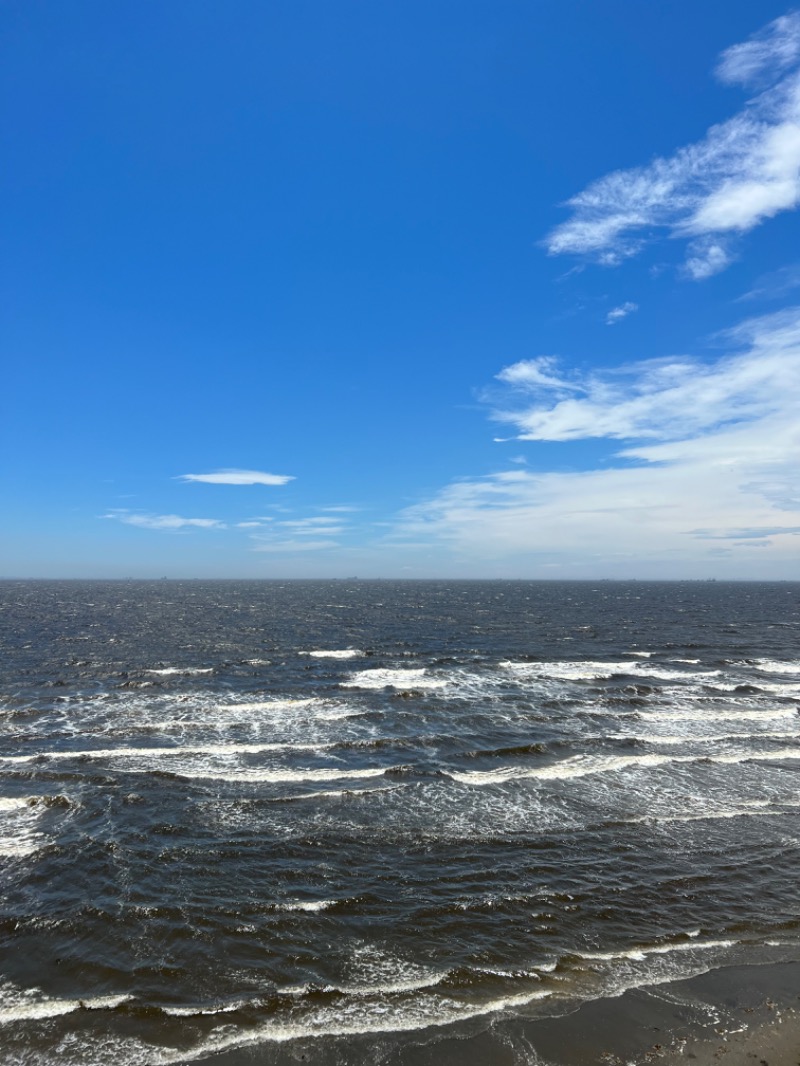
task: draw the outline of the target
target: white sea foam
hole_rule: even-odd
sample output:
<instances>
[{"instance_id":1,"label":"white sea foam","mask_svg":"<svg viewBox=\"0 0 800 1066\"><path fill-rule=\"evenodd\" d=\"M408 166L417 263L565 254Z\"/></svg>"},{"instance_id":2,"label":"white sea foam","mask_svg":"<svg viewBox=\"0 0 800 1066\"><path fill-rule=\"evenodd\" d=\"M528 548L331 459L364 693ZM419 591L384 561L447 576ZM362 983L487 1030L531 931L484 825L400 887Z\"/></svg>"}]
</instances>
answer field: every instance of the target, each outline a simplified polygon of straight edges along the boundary
<instances>
[{"instance_id":1,"label":"white sea foam","mask_svg":"<svg viewBox=\"0 0 800 1066\"><path fill-rule=\"evenodd\" d=\"M29 802L27 798L0 798L0 813L18 810L27 807Z\"/></svg>"},{"instance_id":2,"label":"white sea foam","mask_svg":"<svg viewBox=\"0 0 800 1066\"><path fill-rule=\"evenodd\" d=\"M361 657L365 654L362 649L349 649L317 650L300 652L300 654L316 658L325 658L343 660Z\"/></svg>"},{"instance_id":3,"label":"white sea foam","mask_svg":"<svg viewBox=\"0 0 800 1066\"><path fill-rule=\"evenodd\" d=\"M442 1026L518 1008L551 995L549 990L535 989L478 1004L461 1002L454 998L424 993L394 1009L379 997L360 997L343 1006L322 1007L296 1018L275 1021L247 1030L218 1029L193 1051L162 1051L155 1061L166 1064L202 1058L230 1049L267 1043L281 1043L306 1038L332 1037L376 1033L406 1032Z\"/></svg>"},{"instance_id":4,"label":"white sea foam","mask_svg":"<svg viewBox=\"0 0 800 1066\"><path fill-rule=\"evenodd\" d=\"M445 679L431 677L425 668L385 669L377 668L359 672L351 675L347 680L341 682L341 686L346 688L379 689L390 687L405 689L411 688L418 689L437 689L444 688L449 682Z\"/></svg>"},{"instance_id":5,"label":"white sea foam","mask_svg":"<svg viewBox=\"0 0 800 1066\"><path fill-rule=\"evenodd\" d=\"M790 698L797 698L800 693L800 683L784 681L782 682L766 682L759 679L756 686L763 691Z\"/></svg>"},{"instance_id":6,"label":"white sea foam","mask_svg":"<svg viewBox=\"0 0 800 1066\"><path fill-rule=\"evenodd\" d=\"M793 718L798 719L798 711L794 707L762 709L754 706L743 708L726 707L719 710L710 710L706 707L696 708L648 709L643 716L648 721L689 721L699 724L710 722L751 720L756 721L763 721Z\"/></svg>"},{"instance_id":7,"label":"white sea foam","mask_svg":"<svg viewBox=\"0 0 800 1066\"><path fill-rule=\"evenodd\" d=\"M328 909L336 904L336 900L326 899L328 900L308 901L290 901L282 903L276 905L276 909L280 910L289 911L320 912Z\"/></svg>"},{"instance_id":8,"label":"white sea foam","mask_svg":"<svg viewBox=\"0 0 800 1066\"><path fill-rule=\"evenodd\" d=\"M620 771L632 767L654 767L673 762L696 760L696 756L647 755L596 757L581 754L546 766L538 767L516 766L512 765L490 771L472 771L460 772L451 770L445 771L455 780L466 785L479 786L501 784L507 781L528 778L544 780L565 780L599 773Z\"/></svg>"},{"instance_id":9,"label":"white sea foam","mask_svg":"<svg viewBox=\"0 0 800 1066\"><path fill-rule=\"evenodd\" d=\"M257 754L276 751L307 751L326 750L336 745L332 742L328 743L309 743L278 742L270 743L215 744L165 747L119 747L115 748L53 751L41 751L27 756L0 756L0 761L11 762L28 762L41 758L56 760L68 760L77 758L104 759L122 758L131 759L141 758L148 759L170 757L188 757L205 755L227 757L244 754Z\"/></svg>"},{"instance_id":10,"label":"white sea foam","mask_svg":"<svg viewBox=\"0 0 800 1066\"><path fill-rule=\"evenodd\" d=\"M754 800L743 803L740 807L717 810L706 809L699 813L686 814L676 813L665 815L655 814L629 820L633 822L646 823L681 823L700 822L731 819L745 817L751 817L755 814L761 817L779 817L784 815L785 811L778 809L769 809L772 805L772 800Z\"/></svg>"},{"instance_id":11,"label":"white sea foam","mask_svg":"<svg viewBox=\"0 0 800 1066\"><path fill-rule=\"evenodd\" d=\"M615 661L569 660L550 662L506 661L499 664L501 668L527 678L542 678L566 681L605 680L616 674L625 674L660 680L701 681L720 676L721 670L696 671L671 669L642 660L646 653L631 652L631 656L639 656L639 659ZM670 662L693 664L700 660L682 660L674 659Z\"/></svg>"},{"instance_id":12,"label":"white sea foam","mask_svg":"<svg viewBox=\"0 0 800 1066\"><path fill-rule=\"evenodd\" d=\"M758 762L764 762L794 760L800 759L800 747L769 752L750 752L715 755L712 759L713 762L729 764L730 763L739 763L751 761Z\"/></svg>"},{"instance_id":13,"label":"white sea foam","mask_svg":"<svg viewBox=\"0 0 800 1066\"><path fill-rule=\"evenodd\" d=\"M258 769L235 771L216 771L199 768L193 772L183 768L175 771L178 776L189 779L208 779L247 783L287 783L311 781L330 781L367 778L384 775L384 768L367 768L359 770L334 769L304 769L294 770L282 769L266 770Z\"/></svg>"},{"instance_id":14,"label":"white sea foam","mask_svg":"<svg viewBox=\"0 0 800 1066\"><path fill-rule=\"evenodd\" d=\"M780 739L793 739L798 737L797 731L790 731L736 732L712 734L697 733L693 732L682 735L661 735L645 733L625 733L611 734L607 738L617 740L632 739L656 745L674 745L690 743L713 743L737 739L741 740Z\"/></svg>"},{"instance_id":15,"label":"white sea foam","mask_svg":"<svg viewBox=\"0 0 800 1066\"><path fill-rule=\"evenodd\" d=\"M290 798L294 801L321 799L333 799L392 792L405 786L401 784L394 784L374 787L335 789L296 794Z\"/></svg>"},{"instance_id":16,"label":"white sea foam","mask_svg":"<svg viewBox=\"0 0 800 1066\"><path fill-rule=\"evenodd\" d=\"M235 1012L249 1005L253 1000L239 1000L212 1005L201 1005L165 1007L160 1008L165 1014L176 1017L192 1017L214 1015Z\"/></svg>"},{"instance_id":17,"label":"white sea foam","mask_svg":"<svg viewBox=\"0 0 800 1066\"><path fill-rule=\"evenodd\" d=\"M497 785L508 781L529 778L544 780L567 780L602 773L617 772L629 769L648 769L674 763L690 763L709 762L717 764L736 764L748 762L763 762L793 760L800 759L800 747L770 752L741 751L733 753L709 755L700 754L676 755L647 754L626 756L589 756L581 754L544 767L509 766L490 771L446 771L451 778L460 783L472 786Z\"/></svg>"},{"instance_id":18,"label":"white sea foam","mask_svg":"<svg viewBox=\"0 0 800 1066\"><path fill-rule=\"evenodd\" d=\"M721 670L694 671L672 670L648 664L637 664L637 674L658 680L705 681L709 679L716 678L721 675Z\"/></svg>"},{"instance_id":19,"label":"white sea foam","mask_svg":"<svg viewBox=\"0 0 800 1066\"><path fill-rule=\"evenodd\" d=\"M414 992L434 987L441 983L447 975L446 973L435 973L421 977L405 976L399 976L396 980L378 979L374 982L354 983L343 983L328 988L349 995L360 996L391 995L402 993Z\"/></svg>"},{"instance_id":20,"label":"white sea foam","mask_svg":"<svg viewBox=\"0 0 800 1066\"><path fill-rule=\"evenodd\" d=\"M520 676L531 677L545 677L560 680L595 680L606 679L617 673L633 673L641 664L635 661L603 662L583 660L579 661L559 661L555 662L503 661L498 666Z\"/></svg>"},{"instance_id":21,"label":"white sea foam","mask_svg":"<svg viewBox=\"0 0 800 1066\"><path fill-rule=\"evenodd\" d=\"M355 945L347 965L347 972L343 981L337 981L333 987L338 991L359 996L394 994L414 991L435 986L447 976L447 971L433 969L388 953L377 944L362 943Z\"/></svg>"},{"instance_id":22,"label":"white sea foam","mask_svg":"<svg viewBox=\"0 0 800 1066\"><path fill-rule=\"evenodd\" d=\"M148 673L161 676L180 675L204 675L213 673L213 668L170 667L163 668L155 668L147 670Z\"/></svg>"},{"instance_id":23,"label":"white sea foam","mask_svg":"<svg viewBox=\"0 0 800 1066\"><path fill-rule=\"evenodd\" d=\"M764 672L782 674L800 674L800 661L781 661L763 658L755 660L755 665L759 671Z\"/></svg>"},{"instance_id":24,"label":"white sea foam","mask_svg":"<svg viewBox=\"0 0 800 1066\"><path fill-rule=\"evenodd\" d=\"M0 988L0 1025L46 1019L68 1014L81 1009L92 1010L112 1009L131 998L125 995L88 997L84 999L66 999L46 997L39 989L23 990L9 984L2 984Z\"/></svg>"},{"instance_id":25,"label":"white sea foam","mask_svg":"<svg viewBox=\"0 0 800 1066\"><path fill-rule=\"evenodd\" d=\"M690 942L677 942L654 945L647 945L616 952L579 953L580 958L592 961L607 961L612 962L624 959L638 961L642 961L651 955L666 955L689 951L701 951L733 947L737 941L728 940L698 941L694 939Z\"/></svg>"},{"instance_id":26,"label":"white sea foam","mask_svg":"<svg viewBox=\"0 0 800 1066\"><path fill-rule=\"evenodd\" d=\"M297 699L276 699L238 702L230 704L220 704L213 706L215 711L226 713L236 713L244 711L256 711L260 710L275 711L305 707L317 702L311 698L301 698Z\"/></svg>"}]
</instances>

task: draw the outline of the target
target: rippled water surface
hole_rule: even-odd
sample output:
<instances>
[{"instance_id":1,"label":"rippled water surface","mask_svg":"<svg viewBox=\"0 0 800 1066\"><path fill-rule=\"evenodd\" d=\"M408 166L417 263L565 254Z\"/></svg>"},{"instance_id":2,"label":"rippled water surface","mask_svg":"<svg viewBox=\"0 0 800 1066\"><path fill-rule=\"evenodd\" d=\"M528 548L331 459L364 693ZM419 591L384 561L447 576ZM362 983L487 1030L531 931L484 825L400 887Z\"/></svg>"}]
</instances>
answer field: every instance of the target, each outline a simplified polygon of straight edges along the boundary
<instances>
[{"instance_id":1,"label":"rippled water surface","mask_svg":"<svg viewBox=\"0 0 800 1066\"><path fill-rule=\"evenodd\" d=\"M7 582L0 584L3 675L0 693L0 1046L11 1063L182 1063L228 1048L364 1032L425 1033L505 1011L557 1012L564 1003L702 971L721 962L800 958L800 718L800 588L795 584L438 582Z\"/></svg>"}]
</instances>

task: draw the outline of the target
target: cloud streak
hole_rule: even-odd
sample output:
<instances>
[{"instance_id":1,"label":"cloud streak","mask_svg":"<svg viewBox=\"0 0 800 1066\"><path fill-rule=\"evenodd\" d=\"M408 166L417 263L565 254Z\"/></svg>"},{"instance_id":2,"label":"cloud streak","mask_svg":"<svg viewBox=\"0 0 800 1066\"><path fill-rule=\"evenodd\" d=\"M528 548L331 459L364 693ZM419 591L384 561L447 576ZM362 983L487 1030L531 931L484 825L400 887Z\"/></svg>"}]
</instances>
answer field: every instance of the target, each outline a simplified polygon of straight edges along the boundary
<instances>
[{"instance_id":1,"label":"cloud streak","mask_svg":"<svg viewBox=\"0 0 800 1066\"><path fill-rule=\"evenodd\" d=\"M733 238L783 211L794 209L800 202L800 20L800 13L792 13L776 20L748 41L730 48L722 56L716 73L725 83L766 86L734 117L709 129L704 139L645 166L611 173L593 183L567 203L573 209L571 218L551 232L545 243L551 255L568 253L588 256L605 265L614 265L638 252L656 229L689 241L685 270L686 276L700 281L724 269L734 256L730 246Z\"/></svg>"},{"instance_id":2,"label":"cloud streak","mask_svg":"<svg viewBox=\"0 0 800 1066\"><path fill-rule=\"evenodd\" d=\"M490 476L454 482L427 501L406 510L389 538L395 545L436 544L467 566L494 564L503 572L541 577L558 572L580 576L688 576L694 571L707 576L710 563L729 566L728 577L748 576L747 561L758 556L759 574L776 577L800 577L797 531L800 526L800 419L800 307L745 322L725 336L733 352L708 365L691 358L651 361L600 374L566 373L550 358L510 366L498 376L522 399L523 407L511 416L523 439L561 441L603 437L626 442L611 463L580 471L502 470Z\"/></svg>"},{"instance_id":3,"label":"cloud streak","mask_svg":"<svg viewBox=\"0 0 800 1066\"><path fill-rule=\"evenodd\" d=\"M715 74L723 83L749 85L757 84L765 78L779 74L800 62L800 14L793 12L776 19L754 35L746 42L732 46L723 52Z\"/></svg>"},{"instance_id":4,"label":"cloud streak","mask_svg":"<svg viewBox=\"0 0 800 1066\"><path fill-rule=\"evenodd\" d=\"M613 325L620 321L632 313L638 310L638 304L626 300L626 302L614 308L606 314L606 325Z\"/></svg>"},{"instance_id":5,"label":"cloud streak","mask_svg":"<svg viewBox=\"0 0 800 1066\"><path fill-rule=\"evenodd\" d=\"M511 387L511 398L516 401L515 409L495 410L496 419L515 425L520 441L562 441L592 438L669 440L684 437L745 420L764 417L784 410L788 396L800 403L800 313L795 309L747 322L727 334L729 342L750 347L710 364L688 357L651 360L612 370L591 371L583 375L561 373L555 360L548 357L517 363L501 371L497 378Z\"/></svg>"},{"instance_id":6,"label":"cloud streak","mask_svg":"<svg viewBox=\"0 0 800 1066\"><path fill-rule=\"evenodd\" d=\"M143 513L133 513L125 511L114 511L102 516L108 519L115 519L123 523L141 528L160 531L176 531L190 528L211 529L221 530L227 528L226 524L216 519L202 518L189 518L173 514L160 515Z\"/></svg>"},{"instance_id":7,"label":"cloud streak","mask_svg":"<svg viewBox=\"0 0 800 1066\"><path fill-rule=\"evenodd\" d=\"M180 475L176 480L187 482L196 482L210 484L242 486L260 485L275 486L282 486L295 479L293 476L273 474L261 471L236 469L227 469L209 473L191 474Z\"/></svg>"},{"instance_id":8,"label":"cloud streak","mask_svg":"<svg viewBox=\"0 0 800 1066\"><path fill-rule=\"evenodd\" d=\"M287 540L259 541L254 545L253 550L257 552L282 553L289 553L315 551L339 547L337 542L332 540L288 539Z\"/></svg>"}]
</instances>

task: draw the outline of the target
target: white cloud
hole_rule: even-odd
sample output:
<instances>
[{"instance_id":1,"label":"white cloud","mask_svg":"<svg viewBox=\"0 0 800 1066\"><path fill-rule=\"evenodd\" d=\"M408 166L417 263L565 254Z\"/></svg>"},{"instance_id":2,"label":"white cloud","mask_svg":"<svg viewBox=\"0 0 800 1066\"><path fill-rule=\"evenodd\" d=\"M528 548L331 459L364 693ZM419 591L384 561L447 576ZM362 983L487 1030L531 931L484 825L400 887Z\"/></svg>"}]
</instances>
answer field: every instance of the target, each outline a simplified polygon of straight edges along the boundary
<instances>
[{"instance_id":1,"label":"white cloud","mask_svg":"<svg viewBox=\"0 0 800 1066\"><path fill-rule=\"evenodd\" d=\"M546 244L551 254L570 253L589 255L608 266L637 253L644 244L643 232L661 228L673 236L702 242L690 245L686 273L699 281L723 269L732 258L722 238L747 231L779 212L795 208L800 202L800 75L795 68L800 62L800 15L794 14L778 19L750 41L726 51L718 69L725 81L751 81L756 77L786 75L748 102L745 108L729 120L711 128L703 140L683 148L668 158L660 158L646 166L612 173L596 181L569 201L573 216L549 235Z\"/></svg>"},{"instance_id":2,"label":"white cloud","mask_svg":"<svg viewBox=\"0 0 800 1066\"><path fill-rule=\"evenodd\" d=\"M514 415L527 440L568 440L604 436L627 442L613 462L574 472L513 469L448 485L430 500L405 511L389 540L398 548L413 544L439 545L466 568L534 576L561 572L578 576L681 576L723 573L731 577L753 576L755 564L761 576L800 577L797 531L800 524L800 307L775 315L748 321L726 336L737 351L707 365L688 358L648 362L597 375L570 378L572 394L565 396L556 367L548 366L555 385L540 386L539 403ZM520 369L515 374L524 402L531 398Z\"/></svg>"},{"instance_id":3,"label":"white cloud","mask_svg":"<svg viewBox=\"0 0 800 1066\"><path fill-rule=\"evenodd\" d=\"M685 264L685 273L694 280L702 280L722 271L731 263L731 257L723 243L715 239L699 241L692 242L689 246L687 258Z\"/></svg>"},{"instance_id":4,"label":"white cloud","mask_svg":"<svg viewBox=\"0 0 800 1066\"><path fill-rule=\"evenodd\" d=\"M530 360L520 361L505 368L497 375L498 379L509 385L521 387L533 391L543 388L549 388L567 391L580 389L580 386L563 377L558 366L558 359L551 356L541 356Z\"/></svg>"},{"instance_id":5,"label":"white cloud","mask_svg":"<svg viewBox=\"0 0 800 1066\"><path fill-rule=\"evenodd\" d=\"M501 381L515 385L520 404L516 409L495 411L495 418L516 426L519 440L563 441L589 438L636 439L675 439L743 420L762 417L784 408L788 396L794 396L800 404L800 315L796 309L746 323L727 335L736 344L752 343L750 349L708 364L689 357L652 360L609 371L591 371L579 378L573 374L568 384L549 359L550 372L546 384L537 369L538 360L531 360L532 375L526 376L526 363L516 364L497 375Z\"/></svg>"},{"instance_id":6,"label":"white cloud","mask_svg":"<svg viewBox=\"0 0 800 1066\"><path fill-rule=\"evenodd\" d=\"M732 46L723 52L716 70L717 77L725 83L749 85L778 74L800 61L800 12L791 12L776 19L743 43Z\"/></svg>"},{"instance_id":7,"label":"white cloud","mask_svg":"<svg viewBox=\"0 0 800 1066\"><path fill-rule=\"evenodd\" d=\"M223 529L227 528L225 523L215 519L201 518L188 518L173 514L163 515L158 515L142 513L133 513L125 511L112 511L102 517L120 521L127 524L147 529L165 531L174 531L192 527L206 529Z\"/></svg>"},{"instance_id":8,"label":"white cloud","mask_svg":"<svg viewBox=\"0 0 800 1066\"><path fill-rule=\"evenodd\" d=\"M334 538L348 530L338 515L317 515L298 519L286 519L275 522L268 532L254 536L254 551L276 553L285 553L319 551L340 547Z\"/></svg>"},{"instance_id":9,"label":"white cloud","mask_svg":"<svg viewBox=\"0 0 800 1066\"><path fill-rule=\"evenodd\" d=\"M632 313L638 310L638 304L626 300L625 303L609 311L606 316L606 325L613 325L620 321Z\"/></svg>"},{"instance_id":10,"label":"white cloud","mask_svg":"<svg viewBox=\"0 0 800 1066\"><path fill-rule=\"evenodd\" d=\"M316 551L338 547L337 542L332 540L310 540L304 539L290 540L260 541L254 545L253 550L258 552L285 553Z\"/></svg>"},{"instance_id":11,"label":"white cloud","mask_svg":"<svg viewBox=\"0 0 800 1066\"><path fill-rule=\"evenodd\" d=\"M345 527L338 518L320 516L294 520L285 520L278 523L279 526L287 529L294 535L326 535L331 536L336 535L344 531Z\"/></svg>"},{"instance_id":12,"label":"white cloud","mask_svg":"<svg viewBox=\"0 0 800 1066\"><path fill-rule=\"evenodd\" d=\"M790 264L760 277L751 289L738 298L740 301L749 300L773 300L785 296L793 290L800 288L800 264Z\"/></svg>"},{"instance_id":13,"label":"white cloud","mask_svg":"<svg viewBox=\"0 0 800 1066\"><path fill-rule=\"evenodd\" d=\"M205 483L243 486L248 485L259 485L280 486L294 480L294 476L280 475L253 470L228 469L210 473L180 475L177 479L186 482L198 482Z\"/></svg>"},{"instance_id":14,"label":"white cloud","mask_svg":"<svg viewBox=\"0 0 800 1066\"><path fill-rule=\"evenodd\" d=\"M298 528L302 528L322 526L340 521L338 519L321 516L314 516L301 519L286 520L282 520L279 524L283 526Z\"/></svg>"}]
</instances>

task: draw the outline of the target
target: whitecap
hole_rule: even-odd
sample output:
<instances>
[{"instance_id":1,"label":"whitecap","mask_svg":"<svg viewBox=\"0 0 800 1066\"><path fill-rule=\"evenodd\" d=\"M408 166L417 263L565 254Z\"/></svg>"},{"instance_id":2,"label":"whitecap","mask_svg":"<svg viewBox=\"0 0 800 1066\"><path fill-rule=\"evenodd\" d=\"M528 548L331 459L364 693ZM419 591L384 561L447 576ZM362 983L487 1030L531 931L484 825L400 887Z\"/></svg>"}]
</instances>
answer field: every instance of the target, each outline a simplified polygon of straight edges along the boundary
<instances>
[{"instance_id":1,"label":"whitecap","mask_svg":"<svg viewBox=\"0 0 800 1066\"><path fill-rule=\"evenodd\" d=\"M668 746L691 743L714 743L738 739L743 740L777 739L782 740L798 738L797 731L765 731L761 732L735 732L712 734L695 733L680 735L662 735L642 733L624 733L607 735L610 740L636 740L655 745L664 745Z\"/></svg>"},{"instance_id":2,"label":"whitecap","mask_svg":"<svg viewBox=\"0 0 800 1066\"><path fill-rule=\"evenodd\" d=\"M660 680L701 681L719 677L722 671L718 670L699 671L671 670L648 664L637 664L637 673L643 676Z\"/></svg>"},{"instance_id":3,"label":"whitecap","mask_svg":"<svg viewBox=\"0 0 800 1066\"><path fill-rule=\"evenodd\" d=\"M213 668L170 667L158 668L149 669L145 672L155 675L163 676L180 675L204 675L213 673Z\"/></svg>"},{"instance_id":4,"label":"whitecap","mask_svg":"<svg viewBox=\"0 0 800 1066\"><path fill-rule=\"evenodd\" d=\"M679 942L645 945L621 951L612 952L578 953L580 958L592 961L616 961L625 959L629 960L640 961L652 955L666 955L679 952L708 950L733 947L737 942L733 940L698 941L694 939L689 942Z\"/></svg>"},{"instance_id":5,"label":"whitecap","mask_svg":"<svg viewBox=\"0 0 800 1066\"><path fill-rule=\"evenodd\" d=\"M691 708L657 709L648 710L644 715L645 721L690 721L698 724L708 722L752 720L753 721L764 721L791 718L798 718L797 708L780 708L762 709L757 707L739 708L727 707L719 710L712 711L707 708Z\"/></svg>"},{"instance_id":6,"label":"whitecap","mask_svg":"<svg viewBox=\"0 0 800 1066\"><path fill-rule=\"evenodd\" d=\"M258 710L277 711L287 709L295 709L307 706L318 701L311 698L301 698L297 699L275 699L251 701L243 701L230 704L218 704L213 707L214 712L231 713Z\"/></svg>"},{"instance_id":7,"label":"whitecap","mask_svg":"<svg viewBox=\"0 0 800 1066\"><path fill-rule=\"evenodd\" d=\"M617 673L633 673L640 664L634 661L599 662L599 661L579 660L550 662L508 661L501 662L499 666L503 669L511 671L521 676L544 677L560 680L595 680L606 679Z\"/></svg>"},{"instance_id":8,"label":"whitecap","mask_svg":"<svg viewBox=\"0 0 800 1066\"><path fill-rule=\"evenodd\" d=\"M319 912L328 909L336 904L337 900L325 899L324 900L308 901L290 901L275 905L277 910L290 911Z\"/></svg>"},{"instance_id":9,"label":"whitecap","mask_svg":"<svg viewBox=\"0 0 800 1066\"><path fill-rule=\"evenodd\" d=\"M300 652L300 654L316 658L326 658L344 660L361 657L366 653L359 649L333 649L331 650L316 650Z\"/></svg>"},{"instance_id":10,"label":"whitecap","mask_svg":"<svg viewBox=\"0 0 800 1066\"><path fill-rule=\"evenodd\" d=\"M53 760L67 760L79 758L100 759L127 758L125 759L184 757L207 755L225 757L244 754L259 754L276 751L307 751L326 750L336 745L332 742L328 743L309 743L276 742L272 743L251 743L219 744L161 747L121 747L117 748L49 751L41 751L25 756L0 756L0 761L13 762L28 762L41 758Z\"/></svg>"},{"instance_id":11,"label":"whitecap","mask_svg":"<svg viewBox=\"0 0 800 1066\"><path fill-rule=\"evenodd\" d=\"M366 778L384 775L385 768L367 768L359 770L331 769L306 769L292 770L284 769L264 770L258 769L235 771L215 771L199 768L194 773L182 768L174 772L180 777L190 779L207 779L246 783L289 783L311 781L329 781Z\"/></svg>"},{"instance_id":12,"label":"whitecap","mask_svg":"<svg viewBox=\"0 0 800 1066\"><path fill-rule=\"evenodd\" d=\"M544 780L568 780L601 773L617 772L628 769L653 768L675 763L691 763L708 762L718 764L738 764L748 762L763 762L793 760L800 759L800 747L769 752L742 751L725 754L660 755L654 754L603 757L576 755L556 763L541 767L509 766L490 771L445 771L454 780L465 785L482 786L502 784L508 781L529 778Z\"/></svg>"},{"instance_id":13,"label":"whitecap","mask_svg":"<svg viewBox=\"0 0 800 1066\"><path fill-rule=\"evenodd\" d=\"M7 983L0 987L0 1025L21 1022L46 1019L68 1014L80 1009L93 1010L113 1009L132 998L126 995L99 996L75 999L48 998L38 989L21 990Z\"/></svg>"},{"instance_id":14,"label":"whitecap","mask_svg":"<svg viewBox=\"0 0 800 1066\"><path fill-rule=\"evenodd\" d=\"M431 677L425 668L387 669L376 668L350 675L349 679L341 682L341 686L347 688L380 689L391 687L405 689L436 689L443 688L449 683L444 679Z\"/></svg>"},{"instance_id":15,"label":"whitecap","mask_svg":"<svg viewBox=\"0 0 800 1066\"><path fill-rule=\"evenodd\" d=\"M254 1001L248 1000L241 1000L210 1005L201 1005L161 1007L162 1011L168 1015L178 1017L192 1017L234 1012L250 1005Z\"/></svg>"},{"instance_id":16,"label":"whitecap","mask_svg":"<svg viewBox=\"0 0 800 1066\"><path fill-rule=\"evenodd\" d=\"M754 664L759 671L763 672L783 674L800 674L800 661L782 661L766 659L756 659Z\"/></svg>"},{"instance_id":17,"label":"whitecap","mask_svg":"<svg viewBox=\"0 0 800 1066\"><path fill-rule=\"evenodd\" d=\"M227 1050L266 1043L282 1043L302 1039L416 1031L432 1027L440 1027L521 1007L552 995L549 990L536 989L490 1000L482 1004L465 1003L453 998L423 993L393 1009L381 998L360 997L347 1006L323 1007L293 1020L275 1021L247 1030L220 1029L213 1033L200 1045L191 1051L162 1052L156 1060L160 1063L176 1063L203 1058Z\"/></svg>"}]
</instances>

